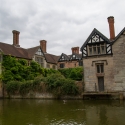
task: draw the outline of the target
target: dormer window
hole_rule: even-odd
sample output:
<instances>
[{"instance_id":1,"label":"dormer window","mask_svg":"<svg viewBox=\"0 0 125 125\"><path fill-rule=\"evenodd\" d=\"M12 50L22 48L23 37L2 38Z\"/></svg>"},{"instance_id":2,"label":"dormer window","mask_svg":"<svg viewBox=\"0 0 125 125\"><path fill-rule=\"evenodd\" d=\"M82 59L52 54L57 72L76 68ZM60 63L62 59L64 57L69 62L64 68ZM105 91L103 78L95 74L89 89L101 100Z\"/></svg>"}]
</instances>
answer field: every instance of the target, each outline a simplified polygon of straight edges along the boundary
<instances>
[{"instance_id":1,"label":"dormer window","mask_svg":"<svg viewBox=\"0 0 125 125\"><path fill-rule=\"evenodd\" d=\"M105 48L105 43L101 43L101 44L92 45L88 45L88 54L89 56L94 55L105 54L106 52L106 48L105 50L106 46Z\"/></svg>"},{"instance_id":2,"label":"dormer window","mask_svg":"<svg viewBox=\"0 0 125 125\"><path fill-rule=\"evenodd\" d=\"M75 59L75 57L77 56L73 55L73 59Z\"/></svg>"},{"instance_id":3,"label":"dormer window","mask_svg":"<svg viewBox=\"0 0 125 125\"><path fill-rule=\"evenodd\" d=\"M42 54L41 49L38 49L38 52L37 50L36 55L43 55L43 52Z\"/></svg>"}]
</instances>

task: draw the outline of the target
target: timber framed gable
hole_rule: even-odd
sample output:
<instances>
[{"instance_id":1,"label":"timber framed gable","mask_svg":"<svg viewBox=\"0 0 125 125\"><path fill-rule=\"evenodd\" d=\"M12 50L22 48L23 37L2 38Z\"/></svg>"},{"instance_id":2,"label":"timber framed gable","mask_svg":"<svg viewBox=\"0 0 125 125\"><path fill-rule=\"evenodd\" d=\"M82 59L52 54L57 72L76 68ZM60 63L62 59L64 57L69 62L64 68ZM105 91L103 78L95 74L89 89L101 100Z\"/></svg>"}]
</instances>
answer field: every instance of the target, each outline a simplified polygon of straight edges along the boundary
<instances>
[{"instance_id":1,"label":"timber framed gable","mask_svg":"<svg viewBox=\"0 0 125 125\"><path fill-rule=\"evenodd\" d=\"M74 53L74 54L71 55L69 59L70 61L77 60L81 60L82 58L83 57L79 54Z\"/></svg>"},{"instance_id":2,"label":"timber framed gable","mask_svg":"<svg viewBox=\"0 0 125 125\"><path fill-rule=\"evenodd\" d=\"M82 53L82 57L84 58L87 57L103 55L111 55L112 53L112 45L109 39L106 37L96 29L94 27L94 29L85 42L81 48Z\"/></svg>"},{"instance_id":3,"label":"timber framed gable","mask_svg":"<svg viewBox=\"0 0 125 125\"><path fill-rule=\"evenodd\" d=\"M69 61L69 56L63 53L62 53L58 61L58 62Z\"/></svg>"}]
</instances>

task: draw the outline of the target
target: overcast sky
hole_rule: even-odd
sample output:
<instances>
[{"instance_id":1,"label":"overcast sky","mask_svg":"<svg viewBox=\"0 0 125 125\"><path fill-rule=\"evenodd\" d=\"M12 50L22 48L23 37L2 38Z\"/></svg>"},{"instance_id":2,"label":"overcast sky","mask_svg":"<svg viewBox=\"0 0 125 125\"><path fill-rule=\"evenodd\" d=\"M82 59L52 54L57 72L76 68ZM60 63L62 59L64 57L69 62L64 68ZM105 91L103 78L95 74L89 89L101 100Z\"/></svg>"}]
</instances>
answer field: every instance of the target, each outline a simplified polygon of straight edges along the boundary
<instances>
[{"instance_id":1,"label":"overcast sky","mask_svg":"<svg viewBox=\"0 0 125 125\"><path fill-rule=\"evenodd\" d=\"M107 17L114 16L115 20L115 34L117 35L125 26L125 0L0 0L0 42L4 42L12 45L13 39L12 30L20 31L20 46L24 48L30 48L39 45L39 41L43 39L47 41L47 52L52 54L59 55L62 53L71 54L71 48L77 46L81 47L94 28L98 29L104 35L109 38L109 26L107 21Z\"/></svg>"}]
</instances>

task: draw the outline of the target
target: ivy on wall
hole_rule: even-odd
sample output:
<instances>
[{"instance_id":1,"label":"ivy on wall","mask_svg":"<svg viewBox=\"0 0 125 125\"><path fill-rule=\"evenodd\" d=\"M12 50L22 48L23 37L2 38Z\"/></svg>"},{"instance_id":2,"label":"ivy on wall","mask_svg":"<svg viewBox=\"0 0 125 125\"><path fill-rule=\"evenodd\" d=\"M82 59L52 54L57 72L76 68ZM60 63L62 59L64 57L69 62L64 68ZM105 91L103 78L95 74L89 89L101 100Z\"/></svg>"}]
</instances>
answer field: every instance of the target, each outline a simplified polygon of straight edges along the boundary
<instances>
[{"instance_id":1,"label":"ivy on wall","mask_svg":"<svg viewBox=\"0 0 125 125\"><path fill-rule=\"evenodd\" d=\"M28 61L24 59L18 59L9 55L10 56L7 56L3 55L2 69L2 73L1 78L4 83L7 83L9 81L21 81L32 80L36 77L42 74L42 75L46 77L49 74L53 73L58 72L57 70L49 69L45 69L40 66L37 62L33 61L30 62L30 66L28 65Z\"/></svg>"}]
</instances>

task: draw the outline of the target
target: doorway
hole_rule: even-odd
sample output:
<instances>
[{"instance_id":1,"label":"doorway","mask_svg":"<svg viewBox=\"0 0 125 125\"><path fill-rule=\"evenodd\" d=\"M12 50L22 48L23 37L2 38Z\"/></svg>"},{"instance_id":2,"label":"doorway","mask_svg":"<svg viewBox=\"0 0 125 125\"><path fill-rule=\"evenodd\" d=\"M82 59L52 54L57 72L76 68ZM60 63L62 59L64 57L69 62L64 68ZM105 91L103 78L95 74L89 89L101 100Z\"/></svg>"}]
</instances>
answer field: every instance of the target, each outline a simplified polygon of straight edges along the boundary
<instances>
[{"instance_id":1,"label":"doorway","mask_svg":"<svg viewBox=\"0 0 125 125\"><path fill-rule=\"evenodd\" d=\"M98 87L99 91L104 91L104 77L98 77Z\"/></svg>"}]
</instances>

